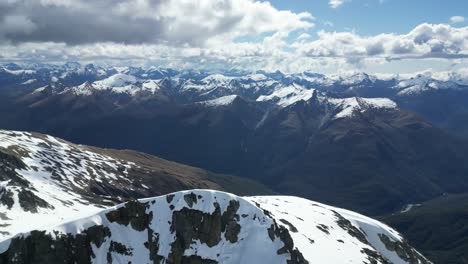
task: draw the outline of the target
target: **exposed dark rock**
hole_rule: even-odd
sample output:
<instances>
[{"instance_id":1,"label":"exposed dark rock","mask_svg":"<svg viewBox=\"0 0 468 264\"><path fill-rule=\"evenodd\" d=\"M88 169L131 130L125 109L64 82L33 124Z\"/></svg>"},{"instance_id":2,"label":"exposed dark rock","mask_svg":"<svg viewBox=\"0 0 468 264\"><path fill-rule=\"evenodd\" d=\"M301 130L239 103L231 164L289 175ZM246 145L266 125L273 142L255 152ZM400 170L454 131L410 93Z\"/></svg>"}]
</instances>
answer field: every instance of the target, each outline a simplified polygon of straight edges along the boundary
<instances>
[{"instance_id":1,"label":"exposed dark rock","mask_svg":"<svg viewBox=\"0 0 468 264\"><path fill-rule=\"evenodd\" d=\"M220 208L218 204L215 204L215 211L211 214L206 213L196 210L185 208L179 211L175 211L172 216L171 232L175 233L176 239L171 245L171 253L169 254L168 263L181 263L185 250L189 248L193 240L200 240L201 243L205 243L210 247L217 245L221 239L221 233L222 217Z\"/></svg>"},{"instance_id":2,"label":"exposed dark rock","mask_svg":"<svg viewBox=\"0 0 468 264\"><path fill-rule=\"evenodd\" d=\"M161 261L165 259L164 257L157 254L157 253L159 249L159 234L154 232L151 228L148 227L148 241L144 244L149 251L150 256L150 260L152 260L154 264L158 264L162 262Z\"/></svg>"},{"instance_id":3,"label":"exposed dark rock","mask_svg":"<svg viewBox=\"0 0 468 264\"><path fill-rule=\"evenodd\" d=\"M296 233L298 232L297 228L292 224L288 221L284 219L280 219L280 223L281 222L286 225L287 225L290 231Z\"/></svg>"},{"instance_id":4,"label":"exposed dark rock","mask_svg":"<svg viewBox=\"0 0 468 264\"><path fill-rule=\"evenodd\" d=\"M235 200L231 200L225 212L223 213L222 218L222 223L221 227L222 227L221 231L226 233L225 234L225 238L232 243L234 243L238 241L238 234L240 233L241 227L238 223L239 219L239 215L236 213L240 206L239 201Z\"/></svg>"},{"instance_id":5,"label":"exposed dark rock","mask_svg":"<svg viewBox=\"0 0 468 264\"><path fill-rule=\"evenodd\" d=\"M118 253L122 255L131 256L134 254L132 253L133 249L129 248L128 248L124 245L120 243L115 241L111 241L110 247L109 248L109 252L114 252Z\"/></svg>"},{"instance_id":6,"label":"exposed dark rock","mask_svg":"<svg viewBox=\"0 0 468 264\"><path fill-rule=\"evenodd\" d=\"M221 214L221 210L218 203L214 203L215 211L211 214L205 213L200 211L187 208L174 212L172 217L171 230L176 235L176 239L171 246L172 250L169 256L169 263L180 263L183 259L183 252L190 247L191 243L195 240L200 240L200 242L206 244L210 247L217 245L221 240L221 235L224 231L225 239L232 243L237 242L241 227L237 222L240 216L236 214L239 207L239 202L235 200L231 200L225 212ZM193 198L197 199L197 196L188 194L184 197L189 206Z\"/></svg>"},{"instance_id":7,"label":"exposed dark rock","mask_svg":"<svg viewBox=\"0 0 468 264\"><path fill-rule=\"evenodd\" d=\"M3 190L0 190L0 204L6 205L8 209L11 209L14 204L13 193L10 191L5 189L1 189Z\"/></svg>"},{"instance_id":8,"label":"exposed dark rock","mask_svg":"<svg viewBox=\"0 0 468 264\"><path fill-rule=\"evenodd\" d=\"M349 220L345 218L341 215L335 211L334 212L335 216L339 219L336 222L342 229L346 231L352 236L356 238L361 242L365 244L369 244L368 239L367 241L366 235L353 225L352 224Z\"/></svg>"},{"instance_id":9,"label":"exposed dark rock","mask_svg":"<svg viewBox=\"0 0 468 264\"><path fill-rule=\"evenodd\" d=\"M328 235L330 234L329 229L328 231L329 227L323 224L320 224L316 226L318 229Z\"/></svg>"},{"instance_id":10,"label":"exposed dark rock","mask_svg":"<svg viewBox=\"0 0 468 264\"><path fill-rule=\"evenodd\" d=\"M194 203L197 203L197 196L193 193L188 194L184 195L184 199L189 207L192 208Z\"/></svg>"},{"instance_id":11,"label":"exposed dark rock","mask_svg":"<svg viewBox=\"0 0 468 264\"><path fill-rule=\"evenodd\" d=\"M107 262L109 263L113 263L112 254L114 252L122 255L129 256L133 256L132 249L128 248L124 245L120 243L115 241L111 241L109 248L109 249L107 252Z\"/></svg>"},{"instance_id":12,"label":"exposed dark rock","mask_svg":"<svg viewBox=\"0 0 468 264\"><path fill-rule=\"evenodd\" d=\"M406 261L411 264L420 264L418 263L426 264L430 264L430 262L425 259L425 258L412 248L409 245L406 241L401 242L399 241L394 241L384 234L379 234L379 237L382 242L385 245L386 249L395 252L402 259Z\"/></svg>"},{"instance_id":13,"label":"exposed dark rock","mask_svg":"<svg viewBox=\"0 0 468 264\"><path fill-rule=\"evenodd\" d=\"M43 231L32 231L30 235L24 237L20 236L12 239L9 249L0 255L0 264L76 264L91 264L91 258L95 256L92 251L91 244L95 244L99 249L106 237L110 236L110 232L107 227L99 226L94 226L89 228L82 233L75 236L70 234L55 234L53 236Z\"/></svg>"},{"instance_id":14,"label":"exposed dark rock","mask_svg":"<svg viewBox=\"0 0 468 264\"><path fill-rule=\"evenodd\" d=\"M18 193L18 197L21 208L23 208L24 211L28 211L33 213L37 213L37 209L40 207L41 208L45 208L54 209L53 207L44 200L37 196L32 192L28 190L24 189L23 189Z\"/></svg>"},{"instance_id":15,"label":"exposed dark rock","mask_svg":"<svg viewBox=\"0 0 468 264\"><path fill-rule=\"evenodd\" d=\"M301 252L296 248L294 248L294 242L288 231L285 227L278 225L274 219L273 221L274 223L267 229L268 235L273 242L278 237L285 245L277 251L278 255L286 254L290 254L291 259L286 262L289 264L308 264L308 262L303 256Z\"/></svg>"},{"instance_id":16,"label":"exposed dark rock","mask_svg":"<svg viewBox=\"0 0 468 264\"><path fill-rule=\"evenodd\" d=\"M116 222L122 225L126 225L131 224L132 228L138 231L142 231L146 229L153 217L152 212L146 214L147 204L135 200L128 202L123 206L106 214L106 216L110 222Z\"/></svg>"},{"instance_id":17,"label":"exposed dark rock","mask_svg":"<svg viewBox=\"0 0 468 264\"><path fill-rule=\"evenodd\" d=\"M173 200L175 196L174 194L168 194L170 195L166 195L166 201L169 203L171 203Z\"/></svg>"},{"instance_id":18,"label":"exposed dark rock","mask_svg":"<svg viewBox=\"0 0 468 264\"><path fill-rule=\"evenodd\" d=\"M199 256L195 256L191 255L193 256L183 256L181 262L181 264L217 264L218 262L214 260L208 259L204 259Z\"/></svg>"},{"instance_id":19,"label":"exposed dark rock","mask_svg":"<svg viewBox=\"0 0 468 264\"><path fill-rule=\"evenodd\" d=\"M391 263L377 252L375 250L367 249L369 248L364 248L360 251L365 254L366 254L369 262L366 264L393 264Z\"/></svg>"}]
</instances>

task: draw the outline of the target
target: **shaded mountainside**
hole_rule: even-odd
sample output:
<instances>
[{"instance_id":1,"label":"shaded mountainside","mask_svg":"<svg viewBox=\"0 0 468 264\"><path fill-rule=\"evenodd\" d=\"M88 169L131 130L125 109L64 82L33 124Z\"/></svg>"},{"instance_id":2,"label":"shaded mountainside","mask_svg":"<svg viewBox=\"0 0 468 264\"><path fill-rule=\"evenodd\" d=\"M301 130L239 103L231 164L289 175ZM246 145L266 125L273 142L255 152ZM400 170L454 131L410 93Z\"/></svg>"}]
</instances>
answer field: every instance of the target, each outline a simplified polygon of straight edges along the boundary
<instances>
[{"instance_id":1,"label":"shaded mountainside","mask_svg":"<svg viewBox=\"0 0 468 264\"><path fill-rule=\"evenodd\" d=\"M375 214L400 208L402 204L425 200L431 197L436 197L445 192L461 192L466 189L468 166L464 160L468 156L467 145L410 113L398 110L384 110L376 109L357 113L351 117L324 121L320 118L311 118L311 116L320 116L319 111L312 103L302 103L265 122L254 141L262 146L257 148L262 152L255 154L277 165L269 167L264 162L264 168L268 171L267 175L277 175L274 187L283 192L297 194L353 209Z\"/></svg>"},{"instance_id":2,"label":"shaded mountainside","mask_svg":"<svg viewBox=\"0 0 468 264\"><path fill-rule=\"evenodd\" d=\"M463 192L468 190L467 172L468 166L464 160L468 153L468 145L432 125L415 115L400 109L390 99L366 98L331 98L314 91L309 99L279 107L266 102L253 102L241 96L229 96L203 102L183 104L156 97L137 97L125 95L109 95L104 92L88 96L74 95L67 93L48 96L37 104L30 101L20 101L16 106L18 111L9 111L5 120L15 120L16 124L9 125L50 134L83 144L122 149L134 149L169 159L218 172L239 175L263 182L278 191L318 200L374 215L392 212L404 205L430 199L447 192ZM368 203L369 199L377 202Z\"/></svg>"},{"instance_id":3,"label":"shaded mountainside","mask_svg":"<svg viewBox=\"0 0 468 264\"><path fill-rule=\"evenodd\" d=\"M165 160L149 155L132 151L104 149L74 144L42 134L0 130L0 217L2 221L0 228L0 238L14 234L18 232L40 227L41 225L55 223L88 213L92 213L105 207L133 199L164 194L185 189L206 188L229 191L245 195L263 193L272 193L268 188L249 180L232 176L216 174L200 169Z\"/></svg>"},{"instance_id":4,"label":"shaded mountainside","mask_svg":"<svg viewBox=\"0 0 468 264\"><path fill-rule=\"evenodd\" d=\"M468 194L461 194L457 195L449 195L419 204L412 207L411 210L382 217L380 219L394 227L405 235L413 245L423 252L428 257L437 263L453 264L468 263Z\"/></svg>"},{"instance_id":5,"label":"shaded mountainside","mask_svg":"<svg viewBox=\"0 0 468 264\"><path fill-rule=\"evenodd\" d=\"M195 190L175 193L164 196L125 203L109 209L103 210L91 216L57 226L49 226L0 242L0 264L19 263L29 264L54 263L223 263L315 263L319 262L335 264L352 262L356 263L395 264L423 264L431 263L409 245L396 231L377 221L352 212L299 198L283 196L273 196L241 197L217 191Z\"/></svg>"}]
</instances>

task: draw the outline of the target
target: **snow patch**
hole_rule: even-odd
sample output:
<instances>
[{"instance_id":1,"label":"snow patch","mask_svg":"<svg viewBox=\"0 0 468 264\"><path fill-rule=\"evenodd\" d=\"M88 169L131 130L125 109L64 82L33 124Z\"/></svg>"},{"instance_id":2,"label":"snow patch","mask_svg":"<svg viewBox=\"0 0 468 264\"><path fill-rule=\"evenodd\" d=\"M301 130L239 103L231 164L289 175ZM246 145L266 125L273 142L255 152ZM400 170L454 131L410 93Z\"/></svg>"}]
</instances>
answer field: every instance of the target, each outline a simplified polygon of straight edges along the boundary
<instances>
[{"instance_id":1,"label":"snow patch","mask_svg":"<svg viewBox=\"0 0 468 264\"><path fill-rule=\"evenodd\" d=\"M211 100L200 102L200 104L203 104L209 106L224 106L232 104L234 101L238 96L236 95L227 95L229 96L225 96L221 97Z\"/></svg>"}]
</instances>

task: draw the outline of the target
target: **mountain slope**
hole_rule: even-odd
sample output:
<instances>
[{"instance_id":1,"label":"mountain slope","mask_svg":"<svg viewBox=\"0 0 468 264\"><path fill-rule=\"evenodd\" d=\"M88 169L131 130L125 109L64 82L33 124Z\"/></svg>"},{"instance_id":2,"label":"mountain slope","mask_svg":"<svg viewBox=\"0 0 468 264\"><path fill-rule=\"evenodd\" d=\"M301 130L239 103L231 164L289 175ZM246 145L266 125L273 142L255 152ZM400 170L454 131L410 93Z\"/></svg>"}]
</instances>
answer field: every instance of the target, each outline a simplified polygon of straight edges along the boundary
<instances>
[{"instance_id":1,"label":"mountain slope","mask_svg":"<svg viewBox=\"0 0 468 264\"><path fill-rule=\"evenodd\" d=\"M282 193L294 194L372 214L394 211L407 203L413 203L436 197L446 192L462 192L467 188L466 179L468 168L464 159L468 154L467 145L414 115L396 108L366 108L343 118L336 118L335 112L341 113L345 110L331 108L312 100L307 102L299 103L275 113L270 114L256 130L251 140L246 143L248 154L253 160L253 177L269 184ZM240 175L250 175L245 172Z\"/></svg>"},{"instance_id":2,"label":"mountain slope","mask_svg":"<svg viewBox=\"0 0 468 264\"><path fill-rule=\"evenodd\" d=\"M409 241L424 253L428 257L437 263L453 264L464 263L468 263L468 221L468 194L460 194L456 195L447 195L439 198L414 205L406 210L379 218L406 235Z\"/></svg>"},{"instance_id":3,"label":"mountain slope","mask_svg":"<svg viewBox=\"0 0 468 264\"><path fill-rule=\"evenodd\" d=\"M394 230L376 221L355 213L294 197L277 196L251 197L243 198L221 192L194 190L175 193L164 196L126 203L79 220L17 236L13 239L0 242L0 263L54 263L58 260L85 263L263 263L305 263L324 262L333 264L353 262L358 263L431 263L416 251Z\"/></svg>"},{"instance_id":4,"label":"mountain slope","mask_svg":"<svg viewBox=\"0 0 468 264\"><path fill-rule=\"evenodd\" d=\"M164 160L145 154L129 151L120 151L76 145L62 140L41 134L0 130L0 217L2 221L0 228L0 238L22 231L38 228L46 223L55 223L86 214L94 213L106 206L113 205L127 200L163 194L184 189L207 188L232 191L240 194L271 193L266 187L248 180L230 176L216 174L199 169Z\"/></svg>"}]
</instances>

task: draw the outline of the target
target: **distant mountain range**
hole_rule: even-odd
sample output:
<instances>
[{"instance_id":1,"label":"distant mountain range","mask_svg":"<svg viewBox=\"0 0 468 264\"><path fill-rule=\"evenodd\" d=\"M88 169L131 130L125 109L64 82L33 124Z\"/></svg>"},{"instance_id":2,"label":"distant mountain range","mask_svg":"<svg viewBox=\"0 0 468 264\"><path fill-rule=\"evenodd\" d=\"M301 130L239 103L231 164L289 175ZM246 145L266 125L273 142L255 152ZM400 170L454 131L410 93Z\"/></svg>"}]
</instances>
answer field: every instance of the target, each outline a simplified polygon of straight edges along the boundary
<instances>
[{"instance_id":1,"label":"distant mountain range","mask_svg":"<svg viewBox=\"0 0 468 264\"><path fill-rule=\"evenodd\" d=\"M315 199L372 214L380 214L398 210L406 204L434 198L446 192L463 192L468 190L466 155L468 148L462 137L463 124L449 130L445 124L431 121L446 115L463 119L468 110L462 101L468 90L467 81L460 76L450 75L447 82L420 75L409 79L388 78L382 79L362 73L345 76L329 76L309 73L291 74L259 72L254 74L239 72L214 73L151 68L104 68L92 65L82 66L76 63L68 63L62 66L34 66L23 68L17 65L5 65L0 72L2 79L1 87L0 127L42 132L84 144L122 149L133 149L218 172L239 175L257 180L278 191ZM438 97L438 105L452 97L456 98L436 111L428 105L433 97Z\"/></svg>"},{"instance_id":2,"label":"distant mountain range","mask_svg":"<svg viewBox=\"0 0 468 264\"><path fill-rule=\"evenodd\" d=\"M3 91L22 94L26 91L44 94L74 93L78 95L89 96L97 93L110 92L121 96L146 97L157 94L164 98L183 103L190 103L214 99L228 95L238 95L252 101L273 103L285 107L298 101L310 99L314 89L331 97L344 98L354 97L377 98L388 98L397 103L400 108L414 112L436 125L468 139L468 108L465 103L468 98L468 75L452 72L433 74L428 72L412 75L372 75L364 73L350 73L338 75L326 75L308 72L290 74L260 71L253 73L235 70L215 73L195 70L178 70L152 67L148 68L130 67L103 67L90 64L83 66L75 62L70 62L63 65L33 64L19 65L12 63L0 66L0 86ZM18 86L23 87L18 92Z\"/></svg>"}]
</instances>

